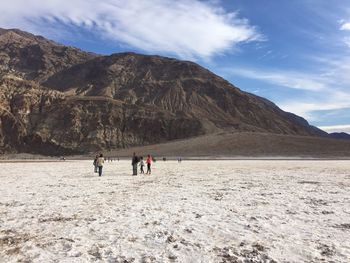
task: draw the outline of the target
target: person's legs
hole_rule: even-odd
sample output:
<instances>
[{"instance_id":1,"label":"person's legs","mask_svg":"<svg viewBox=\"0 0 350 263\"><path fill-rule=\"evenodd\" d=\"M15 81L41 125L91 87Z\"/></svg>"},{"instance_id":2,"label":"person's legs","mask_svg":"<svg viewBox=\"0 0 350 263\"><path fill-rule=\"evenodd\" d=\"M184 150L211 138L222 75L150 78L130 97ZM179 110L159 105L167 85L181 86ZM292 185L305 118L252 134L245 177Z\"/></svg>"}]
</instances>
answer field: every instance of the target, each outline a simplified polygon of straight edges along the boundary
<instances>
[{"instance_id":1,"label":"person's legs","mask_svg":"<svg viewBox=\"0 0 350 263\"><path fill-rule=\"evenodd\" d=\"M151 165L149 162L147 165L147 174L151 174Z\"/></svg>"},{"instance_id":2,"label":"person's legs","mask_svg":"<svg viewBox=\"0 0 350 263\"><path fill-rule=\"evenodd\" d=\"M96 164L94 167L94 172L97 173L98 172L98 168Z\"/></svg>"},{"instance_id":3,"label":"person's legs","mask_svg":"<svg viewBox=\"0 0 350 263\"><path fill-rule=\"evenodd\" d=\"M137 164L134 164L133 167L133 175L137 175Z\"/></svg>"},{"instance_id":4,"label":"person's legs","mask_svg":"<svg viewBox=\"0 0 350 263\"><path fill-rule=\"evenodd\" d=\"M98 168L99 176L102 176L102 168L104 167L100 166Z\"/></svg>"},{"instance_id":5,"label":"person's legs","mask_svg":"<svg viewBox=\"0 0 350 263\"><path fill-rule=\"evenodd\" d=\"M144 169L142 165L141 164L141 168L140 173L143 174L144 174Z\"/></svg>"}]
</instances>

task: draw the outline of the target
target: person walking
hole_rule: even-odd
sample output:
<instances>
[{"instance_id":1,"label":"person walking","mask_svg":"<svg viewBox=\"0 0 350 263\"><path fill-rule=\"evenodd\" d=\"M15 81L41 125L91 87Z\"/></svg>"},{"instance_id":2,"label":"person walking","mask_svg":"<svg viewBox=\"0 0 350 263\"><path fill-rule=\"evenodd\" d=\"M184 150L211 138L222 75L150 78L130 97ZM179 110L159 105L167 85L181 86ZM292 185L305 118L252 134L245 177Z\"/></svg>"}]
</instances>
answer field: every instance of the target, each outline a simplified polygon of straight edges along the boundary
<instances>
[{"instance_id":1,"label":"person walking","mask_svg":"<svg viewBox=\"0 0 350 263\"><path fill-rule=\"evenodd\" d=\"M102 170L104 162L105 161L102 153L101 153L98 158L97 160L97 164L99 176L102 176Z\"/></svg>"},{"instance_id":2,"label":"person walking","mask_svg":"<svg viewBox=\"0 0 350 263\"><path fill-rule=\"evenodd\" d=\"M100 156L96 155L94 161L93 160L94 169L94 173L97 173L98 171L97 161L99 157Z\"/></svg>"},{"instance_id":3,"label":"person walking","mask_svg":"<svg viewBox=\"0 0 350 263\"><path fill-rule=\"evenodd\" d=\"M152 159L151 155L148 155L147 158L146 162L147 166L147 170L146 174L151 174L151 167Z\"/></svg>"},{"instance_id":4,"label":"person walking","mask_svg":"<svg viewBox=\"0 0 350 263\"><path fill-rule=\"evenodd\" d=\"M144 168L145 164L143 158L144 157L140 157L140 174L144 174Z\"/></svg>"},{"instance_id":5,"label":"person walking","mask_svg":"<svg viewBox=\"0 0 350 263\"><path fill-rule=\"evenodd\" d=\"M133 175L136 176L137 174L137 165L139 161L139 158L135 155L137 154L133 153L132 162L133 171Z\"/></svg>"}]
</instances>

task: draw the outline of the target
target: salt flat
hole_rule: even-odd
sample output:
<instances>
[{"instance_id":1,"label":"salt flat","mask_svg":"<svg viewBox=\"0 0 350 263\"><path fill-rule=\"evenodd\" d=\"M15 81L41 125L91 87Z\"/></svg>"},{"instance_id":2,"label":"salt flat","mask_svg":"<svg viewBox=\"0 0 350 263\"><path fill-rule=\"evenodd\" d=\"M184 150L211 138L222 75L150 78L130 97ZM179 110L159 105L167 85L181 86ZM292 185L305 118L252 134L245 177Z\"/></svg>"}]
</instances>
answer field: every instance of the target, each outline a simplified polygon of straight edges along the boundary
<instances>
[{"instance_id":1,"label":"salt flat","mask_svg":"<svg viewBox=\"0 0 350 263\"><path fill-rule=\"evenodd\" d=\"M233 161L184 161L180 164L174 161L154 163L153 175L132 177L130 161L106 163L103 177L99 178L93 172L92 161L73 161L46 163L0 163L0 262L7 262L350 262L350 161L277 161L237 160Z\"/></svg>"}]
</instances>

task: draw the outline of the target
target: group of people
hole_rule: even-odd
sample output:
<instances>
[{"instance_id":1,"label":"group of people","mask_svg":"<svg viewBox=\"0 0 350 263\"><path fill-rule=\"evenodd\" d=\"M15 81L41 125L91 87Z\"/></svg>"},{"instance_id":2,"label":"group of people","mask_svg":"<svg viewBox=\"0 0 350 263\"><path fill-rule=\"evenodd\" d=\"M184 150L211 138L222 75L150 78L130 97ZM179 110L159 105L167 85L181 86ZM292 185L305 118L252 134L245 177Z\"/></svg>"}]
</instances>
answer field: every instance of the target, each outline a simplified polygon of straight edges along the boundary
<instances>
[{"instance_id":1,"label":"group of people","mask_svg":"<svg viewBox=\"0 0 350 263\"><path fill-rule=\"evenodd\" d=\"M140 174L145 174L144 169L145 164L147 168L146 174L151 174L151 165L153 161L153 159L151 155L147 155L146 163L145 161L144 163L143 157L140 157L135 154L137 153L133 153L132 162L133 176L137 175L138 170L138 166L140 166ZM94 172L99 174L99 176L102 176L103 165L105 161L105 160L102 153L100 155L96 155L96 156L93 162L94 168Z\"/></svg>"},{"instance_id":2,"label":"group of people","mask_svg":"<svg viewBox=\"0 0 350 263\"><path fill-rule=\"evenodd\" d=\"M143 157L136 156L135 152L134 154L133 152L132 163L133 171L133 175L137 175L138 167L137 167L139 163L140 169L140 174L144 174L145 173L144 170L145 163L143 159ZM153 161L153 158L150 156L152 155L147 155L146 163L147 167L147 168L146 174L151 174L151 165Z\"/></svg>"}]
</instances>

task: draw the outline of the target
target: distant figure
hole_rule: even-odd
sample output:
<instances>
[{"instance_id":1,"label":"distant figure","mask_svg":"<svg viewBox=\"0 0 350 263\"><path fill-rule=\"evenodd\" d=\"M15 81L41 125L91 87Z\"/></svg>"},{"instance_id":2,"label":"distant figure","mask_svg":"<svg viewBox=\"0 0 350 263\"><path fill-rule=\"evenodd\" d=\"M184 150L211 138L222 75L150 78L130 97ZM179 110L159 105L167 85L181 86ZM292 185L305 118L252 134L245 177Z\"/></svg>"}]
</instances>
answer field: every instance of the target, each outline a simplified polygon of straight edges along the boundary
<instances>
[{"instance_id":1,"label":"distant figure","mask_svg":"<svg viewBox=\"0 0 350 263\"><path fill-rule=\"evenodd\" d=\"M98 171L97 161L99 157L100 156L96 155L94 161L93 160L94 169L94 173L97 173Z\"/></svg>"},{"instance_id":2,"label":"distant figure","mask_svg":"<svg viewBox=\"0 0 350 263\"><path fill-rule=\"evenodd\" d=\"M151 174L151 169L152 157L149 155L148 154L146 162L147 166L147 170L146 174Z\"/></svg>"},{"instance_id":3,"label":"distant figure","mask_svg":"<svg viewBox=\"0 0 350 263\"><path fill-rule=\"evenodd\" d=\"M103 154L101 153L97 160L97 164L99 176L102 176L102 170L104 162Z\"/></svg>"},{"instance_id":4,"label":"distant figure","mask_svg":"<svg viewBox=\"0 0 350 263\"><path fill-rule=\"evenodd\" d=\"M144 168L145 164L143 158L144 157L140 157L140 174L144 174Z\"/></svg>"},{"instance_id":5,"label":"distant figure","mask_svg":"<svg viewBox=\"0 0 350 263\"><path fill-rule=\"evenodd\" d=\"M139 158L135 155L137 154L133 153L132 162L133 171L133 175L135 175L136 177L137 173L137 165L139 161Z\"/></svg>"},{"instance_id":6,"label":"distant figure","mask_svg":"<svg viewBox=\"0 0 350 263\"><path fill-rule=\"evenodd\" d=\"M166 161L166 157L163 157L163 161Z\"/></svg>"}]
</instances>

